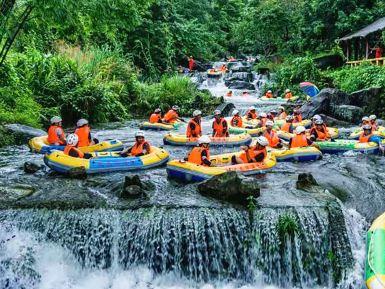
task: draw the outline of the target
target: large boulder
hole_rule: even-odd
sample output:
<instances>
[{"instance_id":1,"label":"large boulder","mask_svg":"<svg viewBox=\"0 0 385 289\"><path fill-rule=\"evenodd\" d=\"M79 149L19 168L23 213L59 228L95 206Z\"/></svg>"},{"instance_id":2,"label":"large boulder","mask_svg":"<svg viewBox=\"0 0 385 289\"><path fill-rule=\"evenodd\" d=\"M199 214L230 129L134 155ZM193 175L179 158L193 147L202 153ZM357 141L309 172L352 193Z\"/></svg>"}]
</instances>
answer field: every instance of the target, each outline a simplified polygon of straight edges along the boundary
<instances>
[{"instance_id":1,"label":"large boulder","mask_svg":"<svg viewBox=\"0 0 385 289\"><path fill-rule=\"evenodd\" d=\"M17 142L24 143L28 141L30 139L34 137L37 137L46 135L46 132L40 129L37 129L29 126L18 124L8 124L4 126L8 132L13 134L14 135Z\"/></svg>"},{"instance_id":2,"label":"large boulder","mask_svg":"<svg viewBox=\"0 0 385 289\"><path fill-rule=\"evenodd\" d=\"M223 103L217 107L216 110L220 110L221 111L223 116L230 116L233 109L235 109L235 105L232 103Z\"/></svg>"},{"instance_id":3,"label":"large boulder","mask_svg":"<svg viewBox=\"0 0 385 289\"><path fill-rule=\"evenodd\" d=\"M234 73L233 73L228 77L225 80L225 84L227 85L234 81L244 81L249 82L253 81L254 76L253 75L251 72L236 72Z\"/></svg>"},{"instance_id":4,"label":"large boulder","mask_svg":"<svg viewBox=\"0 0 385 289\"><path fill-rule=\"evenodd\" d=\"M331 109L332 115L336 118L340 120L346 121L348 122L359 123L364 113L363 109L360 107L355 106L351 105L331 105Z\"/></svg>"},{"instance_id":5,"label":"large boulder","mask_svg":"<svg viewBox=\"0 0 385 289\"><path fill-rule=\"evenodd\" d=\"M250 90L255 90L255 88L254 84L244 81L232 81L225 84L227 85L229 89L233 89Z\"/></svg>"},{"instance_id":6,"label":"large boulder","mask_svg":"<svg viewBox=\"0 0 385 289\"><path fill-rule=\"evenodd\" d=\"M349 104L363 108L362 109L365 114L378 114L382 111L385 106L385 89L378 87L372 87L374 88L365 89L354 92L350 95L350 100Z\"/></svg>"},{"instance_id":7,"label":"large boulder","mask_svg":"<svg viewBox=\"0 0 385 289\"><path fill-rule=\"evenodd\" d=\"M249 202L249 197L259 198L260 194L260 189L258 183L254 180L250 178L246 178L242 176L236 172L227 172L227 173L220 175L214 177L198 185L198 191L203 195L215 198L221 200L229 202L246 206Z\"/></svg>"},{"instance_id":8,"label":"large boulder","mask_svg":"<svg viewBox=\"0 0 385 289\"><path fill-rule=\"evenodd\" d=\"M149 182L142 181L138 175L134 175L132 176L126 176L124 182L123 187L119 194L118 193L119 197L127 199L135 199L146 195L145 192L154 189L154 185L152 182L148 181Z\"/></svg>"},{"instance_id":9,"label":"large boulder","mask_svg":"<svg viewBox=\"0 0 385 289\"><path fill-rule=\"evenodd\" d=\"M242 62L233 62L228 64L228 69L232 72L251 72L252 68L251 64L250 63Z\"/></svg>"},{"instance_id":10,"label":"large boulder","mask_svg":"<svg viewBox=\"0 0 385 289\"><path fill-rule=\"evenodd\" d=\"M24 172L25 172L29 174L33 174L40 170L46 168L42 165L40 165L29 161L24 163L23 168Z\"/></svg>"}]
</instances>

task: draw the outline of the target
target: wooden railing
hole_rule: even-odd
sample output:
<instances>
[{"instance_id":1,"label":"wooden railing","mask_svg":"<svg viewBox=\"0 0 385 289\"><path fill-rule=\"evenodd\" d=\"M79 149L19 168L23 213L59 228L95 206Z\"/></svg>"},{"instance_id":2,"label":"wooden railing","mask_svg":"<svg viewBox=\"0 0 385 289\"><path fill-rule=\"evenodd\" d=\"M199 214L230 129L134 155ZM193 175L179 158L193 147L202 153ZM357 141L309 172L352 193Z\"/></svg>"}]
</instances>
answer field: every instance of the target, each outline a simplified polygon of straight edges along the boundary
<instances>
[{"instance_id":1,"label":"wooden railing","mask_svg":"<svg viewBox=\"0 0 385 289\"><path fill-rule=\"evenodd\" d=\"M352 66L350 67L361 65L359 64L366 63L370 63L378 66L382 66L385 65L385 57L381 57L383 58L366 59L357 61L350 61L346 62L346 64Z\"/></svg>"}]
</instances>

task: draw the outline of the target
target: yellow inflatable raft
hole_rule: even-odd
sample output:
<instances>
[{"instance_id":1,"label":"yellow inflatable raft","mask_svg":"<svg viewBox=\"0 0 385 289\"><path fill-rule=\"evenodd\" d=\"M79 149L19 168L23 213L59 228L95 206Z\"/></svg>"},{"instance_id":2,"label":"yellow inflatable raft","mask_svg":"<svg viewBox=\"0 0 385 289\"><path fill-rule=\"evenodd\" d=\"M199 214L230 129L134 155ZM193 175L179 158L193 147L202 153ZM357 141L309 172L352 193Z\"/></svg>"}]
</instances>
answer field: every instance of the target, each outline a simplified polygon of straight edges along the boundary
<instances>
[{"instance_id":1,"label":"yellow inflatable raft","mask_svg":"<svg viewBox=\"0 0 385 289\"><path fill-rule=\"evenodd\" d=\"M240 134L238 135L231 135L228 137L210 137L211 141L210 146L236 146L247 145L251 143L252 139L251 135L245 134ZM189 138L185 135L168 133L164 137L163 141L165 145L188 146L193 146L197 145L197 138Z\"/></svg>"},{"instance_id":2,"label":"yellow inflatable raft","mask_svg":"<svg viewBox=\"0 0 385 289\"><path fill-rule=\"evenodd\" d=\"M379 125L378 130L374 131L373 134L374 135L385 139L385 127ZM354 132L350 134L349 139L354 139L358 140L360 136L360 135L363 131L362 128L360 128L354 131Z\"/></svg>"},{"instance_id":3,"label":"yellow inflatable raft","mask_svg":"<svg viewBox=\"0 0 385 289\"><path fill-rule=\"evenodd\" d=\"M197 182L209 179L214 176L222 174L229 171L238 171L245 175L251 175L265 173L271 170L276 165L276 161L275 157L269 154L267 158L262 163L254 163L231 165L231 159L234 154L238 156L243 152L239 152L235 153L231 153L213 156L210 159L217 167L210 167L199 165L194 163L175 160L170 161L167 165L167 172L169 177L186 182Z\"/></svg>"},{"instance_id":4,"label":"yellow inflatable raft","mask_svg":"<svg viewBox=\"0 0 385 289\"><path fill-rule=\"evenodd\" d=\"M292 133L290 133L282 131L278 131L278 137L284 140L289 141L292 136L293 138L294 134ZM339 134L339 132L338 128L328 128L329 135L331 136L331 139L335 139L338 138ZM310 137L310 132L307 132L307 136Z\"/></svg>"},{"instance_id":5,"label":"yellow inflatable raft","mask_svg":"<svg viewBox=\"0 0 385 289\"><path fill-rule=\"evenodd\" d=\"M297 98L299 97L295 96L289 99L279 97L273 98L268 98L265 96L263 96L259 98L259 100L264 102L279 103L284 103L293 102L297 100L299 99Z\"/></svg>"},{"instance_id":6,"label":"yellow inflatable raft","mask_svg":"<svg viewBox=\"0 0 385 289\"><path fill-rule=\"evenodd\" d=\"M61 151L53 151L45 155L44 161L48 167L60 173L66 173L73 168L84 167L87 173L88 174L121 171L139 170L146 169L162 165L168 161L169 156L168 152L160 148L152 147L150 154L139 157L121 157L119 153L115 152L106 152L92 153L93 157L89 159L80 158L76 158L66 155Z\"/></svg>"},{"instance_id":7,"label":"yellow inflatable raft","mask_svg":"<svg viewBox=\"0 0 385 289\"><path fill-rule=\"evenodd\" d=\"M253 137L259 136L258 135L262 132L263 132L265 128L254 128L240 127L236 127L229 125L229 132L233 134L248 134Z\"/></svg>"},{"instance_id":8,"label":"yellow inflatable raft","mask_svg":"<svg viewBox=\"0 0 385 289\"><path fill-rule=\"evenodd\" d=\"M304 126L306 128L310 128L312 124L312 121L307 119L306 119L302 121L297 123L293 123L293 127L302 126ZM277 120L279 119L275 120L275 124L280 128L287 122L284 120Z\"/></svg>"},{"instance_id":9,"label":"yellow inflatable raft","mask_svg":"<svg viewBox=\"0 0 385 289\"><path fill-rule=\"evenodd\" d=\"M31 150L31 151L44 154L56 150L63 151L65 146L57 146L48 144L48 136L42 136L40 137L36 137L31 139L28 144ZM103 141L97 144L85 147L80 147L79 150L86 153L92 152L115 151L119 151L123 149L123 143L117 140L111 140L109 141Z\"/></svg>"},{"instance_id":10,"label":"yellow inflatable raft","mask_svg":"<svg viewBox=\"0 0 385 289\"><path fill-rule=\"evenodd\" d=\"M301 148L295 148L289 149L285 148L281 149L269 149L270 153L274 156L275 156L278 162L304 162L315 161L322 158L322 154L320 150L319 150L315 147L303 147Z\"/></svg>"},{"instance_id":11,"label":"yellow inflatable raft","mask_svg":"<svg viewBox=\"0 0 385 289\"><path fill-rule=\"evenodd\" d=\"M167 130L167 131L171 130L176 129L180 126L181 122L177 122L173 124L161 123L156 123L144 122L140 125L140 129L145 130Z\"/></svg>"}]
</instances>

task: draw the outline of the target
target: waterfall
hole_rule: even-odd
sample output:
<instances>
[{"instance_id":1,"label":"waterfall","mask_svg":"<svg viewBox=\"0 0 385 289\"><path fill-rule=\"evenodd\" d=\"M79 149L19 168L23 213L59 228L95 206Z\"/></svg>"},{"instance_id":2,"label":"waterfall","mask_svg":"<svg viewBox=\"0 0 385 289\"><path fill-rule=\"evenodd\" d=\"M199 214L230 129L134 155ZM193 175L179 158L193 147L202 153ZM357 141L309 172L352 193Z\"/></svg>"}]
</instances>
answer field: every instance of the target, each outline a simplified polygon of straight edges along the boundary
<instances>
[{"instance_id":1,"label":"waterfall","mask_svg":"<svg viewBox=\"0 0 385 289\"><path fill-rule=\"evenodd\" d=\"M88 272L98 272L105 271L122 272L144 268L156 276L170 274L180 279L193 281L197 284L231 282L242 284L271 284L282 287L312 288L316 286L332 288L353 265L353 261L349 240L344 226L338 226L339 234L334 232L333 223L344 222L344 217L326 208L311 207L307 208L261 208L252 213L231 208L181 208L153 207L129 211L83 209L74 211L44 210L14 210L2 211L0 218L1 227L0 238L0 288L38 288L42 273L37 263L41 263L41 252L52 250L52 246L64 250L63 256L69 255L70 263ZM43 266L50 267L48 263Z\"/></svg>"}]
</instances>

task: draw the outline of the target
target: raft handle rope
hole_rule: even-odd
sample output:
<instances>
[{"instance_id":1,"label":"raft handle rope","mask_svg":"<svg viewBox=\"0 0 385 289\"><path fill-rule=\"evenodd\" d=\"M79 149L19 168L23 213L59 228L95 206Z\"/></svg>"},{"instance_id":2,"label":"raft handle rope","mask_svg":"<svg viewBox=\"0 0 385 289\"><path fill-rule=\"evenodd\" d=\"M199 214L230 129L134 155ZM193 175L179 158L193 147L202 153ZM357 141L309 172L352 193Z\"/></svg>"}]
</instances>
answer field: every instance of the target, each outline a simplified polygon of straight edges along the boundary
<instances>
[{"instance_id":1,"label":"raft handle rope","mask_svg":"<svg viewBox=\"0 0 385 289\"><path fill-rule=\"evenodd\" d=\"M368 251L368 264L370 268L373 272L375 277L376 277L376 279L383 288L385 288L385 284L382 281L378 276L379 275L373 267L373 265L371 264L369 256L370 256L370 252L372 248L372 240L373 236L375 233L375 231L374 231L370 238L370 243Z\"/></svg>"}]
</instances>

